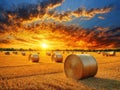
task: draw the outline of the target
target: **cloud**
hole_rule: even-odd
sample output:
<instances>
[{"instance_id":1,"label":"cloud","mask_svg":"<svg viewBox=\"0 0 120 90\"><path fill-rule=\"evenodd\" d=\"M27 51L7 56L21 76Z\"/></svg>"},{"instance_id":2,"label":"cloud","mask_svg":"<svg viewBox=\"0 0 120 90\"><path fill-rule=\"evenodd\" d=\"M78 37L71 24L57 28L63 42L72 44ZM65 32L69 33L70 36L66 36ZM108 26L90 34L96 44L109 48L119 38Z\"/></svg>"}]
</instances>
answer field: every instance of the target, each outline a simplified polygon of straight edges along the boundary
<instances>
[{"instance_id":1,"label":"cloud","mask_svg":"<svg viewBox=\"0 0 120 90\"><path fill-rule=\"evenodd\" d=\"M73 11L68 11L60 13L59 13L56 11L50 11L45 14L47 19L54 19L54 20L62 22L63 21L69 21L74 19L77 18L83 17L85 19L83 20L88 20L93 18L96 16L94 15L100 14L104 14L109 12L113 9L110 7L105 7L103 8L95 8L88 10L87 10L84 8L79 8ZM104 19L104 17L100 16L97 18Z\"/></svg>"},{"instance_id":2,"label":"cloud","mask_svg":"<svg viewBox=\"0 0 120 90\"><path fill-rule=\"evenodd\" d=\"M29 21L35 18L39 18L38 17L41 19L48 11L57 7L61 5L64 0L45 0L41 2L37 1L39 2L36 4L26 3L22 3L21 5L21 3L17 5L17 8L16 6L14 10L14 8L7 10L2 9L0 14L1 18L0 16L0 21L1 23L12 24L17 24L27 20Z\"/></svg>"},{"instance_id":3,"label":"cloud","mask_svg":"<svg viewBox=\"0 0 120 90\"><path fill-rule=\"evenodd\" d=\"M14 8L16 9L6 10L1 10L0 17L0 23L4 23L10 25L17 25L21 26L23 24L36 22L34 21L43 20L41 21L48 20L54 19L52 20L62 22L64 22L62 21L67 22L73 20L76 18L80 18L81 17L85 19L83 20L88 20L93 18L98 14L104 14L110 12L112 9L112 7L95 8L90 9L88 10L84 8L77 8L76 10L72 11L71 10L67 11L60 12L55 10L55 8L61 5L65 1L63 0L45 0L41 2L38 1L37 4L26 3L18 4L19 5ZM102 19L104 18L100 16L98 18Z\"/></svg>"},{"instance_id":4,"label":"cloud","mask_svg":"<svg viewBox=\"0 0 120 90\"><path fill-rule=\"evenodd\" d=\"M21 38L16 38L17 41L25 42L29 42L28 41Z\"/></svg>"},{"instance_id":5,"label":"cloud","mask_svg":"<svg viewBox=\"0 0 120 90\"><path fill-rule=\"evenodd\" d=\"M98 18L104 20L105 18L103 16L99 16Z\"/></svg>"},{"instance_id":6,"label":"cloud","mask_svg":"<svg viewBox=\"0 0 120 90\"><path fill-rule=\"evenodd\" d=\"M98 31L106 31L110 29L109 27L101 27L95 26L94 29Z\"/></svg>"},{"instance_id":7,"label":"cloud","mask_svg":"<svg viewBox=\"0 0 120 90\"><path fill-rule=\"evenodd\" d=\"M61 2L62 4L64 0L46 0L42 2L41 2L39 6L40 8L40 10L45 9L52 9L57 7L61 5Z\"/></svg>"},{"instance_id":8,"label":"cloud","mask_svg":"<svg viewBox=\"0 0 120 90\"><path fill-rule=\"evenodd\" d=\"M52 19L56 21L62 22L63 21L68 21L72 20L72 18L71 11L67 11L65 12L59 13L55 11L48 11L50 12L46 13L46 18L48 19Z\"/></svg>"},{"instance_id":9,"label":"cloud","mask_svg":"<svg viewBox=\"0 0 120 90\"><path fill-rule=\"evenodd\" d=\"M96 16L94 15L100 14L104 14L110 12L112 8L110 7L106 7L102 8L95 8L88 10L87 10L84 8L79 8L76 10L72 12L72 15L76 17L86 17L91 19L92 18Z\"/></svg>"},{"instance_id":10,"label":"cloud","mask_svg":"<svg viewBox=\"0 0 120 90\"><path fill-rule=\"evenodd\" d=\"M81 17L88 20L93 18L97 15L105 14L111 11L112 7L95 8L91 9L79 8L73 11L69 10L70 11L59 12L55 10L54 9L59 6L65 1L63 0L43 0L43 2L39 2L36 4L22 4L18 5L15 9L10 11L8 10L1 10L0 17L0 26L1 30L0 31L0 35L2 36L0 39L0 43L1 47L9 47L9 46L13 47L17 47L40 48L40 44L44 42L50 45L50 48L54 49L55 48L59 49L64 48L64 49L69 48L103 48L112 47L110 48L116 47L120 47L120 27L112 29L109 27L95 27L91 29L92 28L82 28L81 26L71 25L67 25L61 24L62 21L67 22ZM102 19L104 18L100 16L98 18ZM40 21L38 25L37 20L41 20ZM57 23L53 21L58 21ZM47 20L49 21L44 21Z\"/></svg>"},{"instance_id":11,"label":"cloud","mask_svg":"<svg viewBox=\"0 0 120 90\"><path fill-rule=\"evenodd\" d=\"M9 44L11 42L8 40L4 39L0 39L0 44Z\"/></svg>"},{"instance_id":12,"label":"cloud","mask_svg":"<svg viewBox=\"0 0 120 90\"><path fill-rule=\"evenodd\" d=\"M99 48L113 48L120 47L119 40L120 42L120 27L111 29L110 27L95 27L91 29L88 28L86 29L79 26L73 25L66 25L58 23L44 22L37 26L34 26L34 28L27 27L25 28L15 28L18 30L14 31L6 32L6 33L0 37L4 39L0 39L1 44L5 44L1 47L5 47L7 45L4 43L8 43L7 46L22 47L22 46L28 48L40 48L40 46L42 43L46 43L48 44L50 49L54 49L79 48L88 48L92 49ZM11 36L10 34L11 32ZM22 30L24 31L21 31Z\"/></svg>"}]
</instances>

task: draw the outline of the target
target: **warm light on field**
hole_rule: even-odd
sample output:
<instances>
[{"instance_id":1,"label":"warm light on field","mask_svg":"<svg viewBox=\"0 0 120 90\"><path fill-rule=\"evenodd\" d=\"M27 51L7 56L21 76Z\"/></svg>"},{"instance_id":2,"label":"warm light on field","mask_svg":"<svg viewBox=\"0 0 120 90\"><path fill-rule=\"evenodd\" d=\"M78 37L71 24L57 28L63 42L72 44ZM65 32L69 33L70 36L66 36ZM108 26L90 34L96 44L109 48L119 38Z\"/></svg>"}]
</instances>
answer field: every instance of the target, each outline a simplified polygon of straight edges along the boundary
<instances>
[{"instance_id":1,"label":"warm light on field","mask_svg":"<svg viewBox=\"0 0 120 90\"><path fill-rule=\"evenodd\" d=\"M48 45L44 43L40 46L45 49L49 46Z\"/></svg>"}]
</instances>

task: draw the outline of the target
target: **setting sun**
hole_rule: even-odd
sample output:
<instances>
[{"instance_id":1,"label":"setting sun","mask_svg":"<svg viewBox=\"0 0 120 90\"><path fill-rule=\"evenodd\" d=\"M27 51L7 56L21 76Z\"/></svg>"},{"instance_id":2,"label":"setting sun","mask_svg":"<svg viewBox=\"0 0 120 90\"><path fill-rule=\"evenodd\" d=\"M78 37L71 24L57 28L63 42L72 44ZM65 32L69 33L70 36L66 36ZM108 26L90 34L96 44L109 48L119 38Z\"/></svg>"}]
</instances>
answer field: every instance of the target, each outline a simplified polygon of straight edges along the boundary
<instances>
[{"instance_id":1,"label":"setting sun","mask_svg":"<svg viewBox=\"0 0 120 90\"><path fill-rule=\"evenodd\" d=\"M48 45L44 43L40 46L45 49L46 47L47 49Z\"/></svg>"}]
</instances>

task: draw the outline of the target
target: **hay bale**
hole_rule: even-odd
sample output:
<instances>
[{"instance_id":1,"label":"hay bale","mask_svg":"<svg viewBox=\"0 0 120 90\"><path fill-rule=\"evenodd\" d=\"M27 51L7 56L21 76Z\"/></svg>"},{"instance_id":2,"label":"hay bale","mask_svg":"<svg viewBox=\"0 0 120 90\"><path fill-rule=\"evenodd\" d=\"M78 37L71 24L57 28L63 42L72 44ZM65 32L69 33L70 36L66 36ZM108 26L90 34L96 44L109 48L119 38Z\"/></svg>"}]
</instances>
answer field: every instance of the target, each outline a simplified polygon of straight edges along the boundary
<instances>
[{"instance_id":1,"label":"hay bale","mask_svg":"<svg viewBox=\"0 0 120 90\"><path fill-rule=\"evenodd\" d=\"M51 52L46 52L47 57L48 56L51 56Z\"/></svg>"},{"instance_id":2,"label":"hay bale","mask_svg":"<svg viewBox=\"0 0 120 90\"><path fill-rule=\"evenodd\" d=\"M40 52L37 52L37 54L40 54Z\"/></svg>"},{"instance_id":3,"label":"hay bale","mask_svg":"<svg viewBox=\"0 0 120 90\"><path fill-rule=\"evenodd\" d=\"M71 52L67 51L66 50L67 54L68 54Z\"/></svg>"},{"instance_id":4,"label":"hay bale","mask_svg":"<svg viewBox=\"0 0 120 90\"><path fill-rule=\"evenodd\" d=\"M94 57L88 54L83 54L75 55L77 54L72 54L68 56L67 56L66 60L65 58L64 67L65 75L68 77L78 80L79 79L81 79L94 76L95 75L96 75L98 68L98 67L97 63Z\"/></svg>"},{"instance_id":5,"label":"hay bale","mask_svg":"<svg viewBox=\"0 0 120 90\"><path fill-rule=\"evenodd\" d=\"M5 51L4 54L6 55L10 55L10 52L9 51Z\"/></svg>"},{"instance_id":6,"label":"hay bale","mask_svg":"<svg viewBox=\"0 0 120 90\"><path fill-rule=\"evenodd\" d=\"M101 54L101 52L99 51L97 51L97 54Z\"/></svg>"},{"instance_id":7,"label":"hay bale","mask_svg":"<svg viewBox=\"0 0 120 90\"><path fill-rule=\"evenodd\" d=\"M74 51L72 51L72 54L74 54Z\"/></svg>"},{"instance_id":8,"label":"hay bale","mask_svg":"<svg viewBox=\"0 0 120 90\"><path fill-rule=\"evenodd\" d=\"M84 54L84 51L82 51L81 54Z\"/></svg>"},{"instance_id":9,"label":"hay bale","mask_svg":"<svg viewBox=\"0 0 120 90\"><path fill-rule=\"evenodd\" d=\"M108 51L108 56L115 56L116 55L115 51L110 51L109 53Z\"/></svg>"},{"instance_id":10,"label":"hay bale","mask_svg":"<svg viewBox=\"0 0 120 90\"><path fill-rule=\"evenodd\" d=\"M115 51L110 51L106 52L102 52L103 56L115 56L116 55Z\"/></svg>"},{"instance_id":11,"label":"hay bale","mask_svg":"<svg viewBox=\"0 0 120 90\"><path fill-rule=\"evenodd\" d=\"M103 57L104 56L107 56L107 52L102 52Z\"/></svg>"},{"instance_id":12,"label":"hay bale","mask_svg":"<svg viewBox=\"0 0 120 90\"><path fill-rule=\"evenodd\" d=\"M30 54L29 56L29 60L32 62L39 62L39 54L37 54L33 53L35 54Z\"/></svg>"},{"instance_id":13,"label":"hay bale","mask_svg":"<svg viewBox=\"0 0 120 90\"><path fill-rule=\"evenodd\" d=\"M62 54L58 53L53 53L51 57L52 61L59 62L63 62L63 58Z\"/></svg>"},{"instance_id":14,"label":"hay bale","mask_svg":"<svg viewBox=\"0 0 120 90\"><path fill-rule=\"evenodd\" d=\"M24 57L26 54L25 52L21 52L21 53Z\"/></svg>"},{"instance_id":15,"label":"hay bale","mask_svg":"<svg viewBox=\"0 0 120 90\"><path fill-rule=\"evenodd\" d=\"M17 51L13 51L13 54L18 54L18 52Z\"/></svg>"},{"instance_id":16,"label":"hay bale","mask_svg":"<svg viewBox=\"0 0 120 90\"><path fill-rule=\"evenodd\" d=\"M64 54L65 54L65 51L61 52Z\"/></svg>"}]
</instances>

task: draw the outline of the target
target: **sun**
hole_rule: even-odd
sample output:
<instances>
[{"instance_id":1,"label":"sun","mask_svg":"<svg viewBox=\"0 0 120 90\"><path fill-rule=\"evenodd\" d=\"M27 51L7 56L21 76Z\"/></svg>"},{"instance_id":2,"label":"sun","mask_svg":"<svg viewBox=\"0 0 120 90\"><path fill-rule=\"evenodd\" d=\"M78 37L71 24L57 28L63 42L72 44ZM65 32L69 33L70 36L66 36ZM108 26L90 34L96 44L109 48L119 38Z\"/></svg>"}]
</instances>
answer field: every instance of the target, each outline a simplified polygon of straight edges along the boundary
<instances>
[{"instance_id":1,"label":"sun","mask_svg":"<svg viewBox=\"0 0 120 90\"><path fill-rule=\"evenodd\" d=\"M40 45L42 46L41 47L45 49L49 46L48 45L44 43Z\"/></svg>"}]
</instances>

